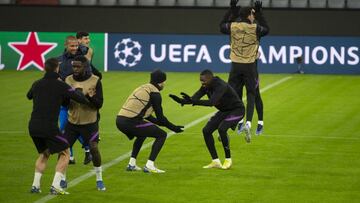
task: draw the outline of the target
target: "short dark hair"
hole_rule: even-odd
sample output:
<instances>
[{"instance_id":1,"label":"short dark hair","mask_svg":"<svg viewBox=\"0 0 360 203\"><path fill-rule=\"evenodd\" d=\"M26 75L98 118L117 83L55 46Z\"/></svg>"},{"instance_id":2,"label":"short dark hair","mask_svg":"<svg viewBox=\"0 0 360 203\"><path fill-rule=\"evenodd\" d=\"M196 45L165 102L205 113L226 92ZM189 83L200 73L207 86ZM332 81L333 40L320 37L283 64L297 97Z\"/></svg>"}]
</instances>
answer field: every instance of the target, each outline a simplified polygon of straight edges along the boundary
<instances>
[{"instance_id":1,"label":"short dark hair","mask_svg":"<svg viewBox=\"0 0 360 203\"><path fill-rule=\"evenodd\" d=\"M247 19L250 14L251 16L252 8L250 7L241 7L239 13L239 15L242 20Z\"/></svg>"},{"instance_id":2,"label":"short dark hair","mask_svg":"<svg viewBox=\"0 0 360 203\"><path fill-rule=\"evenodd\" d=\"M77 41L76 37L74 36L67 36L65 40L65 44L69 43L67 42L70 41Z\"/></svg>"},{"instance_id":3,"label":"short dark hair","mask_svg":"<svg viewBox=\"0 0 360 203\"><path fill-rule=\"evenodd\" d=\"M59 65L59 60L56 58L50 58L46 60L45 63L45 71L48 72L55 72L56 69Z\"/></svg>"},{"instance_id":4,"label":"short dark hair","mask_svg":"<svg viewBox=\"0 0 360 203\"><path fill-rule=\"evenodd\" d=\"M208 75L213 76L213 73L210 69L206 69L204 70L199 74L202 75Z\"/></svg>"},{"instance_id":5,"label":"short dark hair","mask_svg":"<svg viewBox=\"0 0 360 203\"><path fill-rule=\"evenodd\" d=\"M86 57L82 55L79 55L75 57L74 60L75 61L80 61L82 64L83 65L86 67L88 66L88 61Z\"/></svg>"},{"instance_id":6,"label":"short dark hair","mask_svg":"<svg viewBox=\"0 0 360 203\"><path fill-rule=\"evenodd\" d=\"M81 39L81 38L89 36L89 33L84 31L79 31L76 33L76 37L77 39Z\"/></svg>"}]
</instances>

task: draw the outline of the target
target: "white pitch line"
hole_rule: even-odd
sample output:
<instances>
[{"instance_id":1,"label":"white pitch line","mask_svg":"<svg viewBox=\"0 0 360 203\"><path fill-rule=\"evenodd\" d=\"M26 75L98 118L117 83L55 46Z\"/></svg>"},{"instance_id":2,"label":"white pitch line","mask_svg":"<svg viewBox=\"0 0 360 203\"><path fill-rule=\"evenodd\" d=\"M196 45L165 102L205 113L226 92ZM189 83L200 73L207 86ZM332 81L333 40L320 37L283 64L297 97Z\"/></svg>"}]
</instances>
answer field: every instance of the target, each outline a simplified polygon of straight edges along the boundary
<instances>
[{"instance_id":1,"label":"white pitch line","mask_svg":"<svg viewBox=\"0 0 360 203\"><path fill-rule=\"evenodd\" d=\"M103 171L112 166L130 157L131 155L131 151L130 151L126 153L103 165L102 164ZM72 187L87 179L95 174L93 170L85 174L74 179L68 183L68 188ZM212 116L214 112L211 113L206 115L191 122L186 125L185 124L184 130L196 125ZM292 78L293 77L289 76L267 86L260 90L260 92L264 92L288 80ZM44 197L34 202L37 203L44 203L56 197L55 195L48 195ZM141 151L151 146L153 142L150 142L143 145L140 151ZM168 138L175 134L174 132L170 132L167 134L167 138Z\"/></svg>"}]
</instances>

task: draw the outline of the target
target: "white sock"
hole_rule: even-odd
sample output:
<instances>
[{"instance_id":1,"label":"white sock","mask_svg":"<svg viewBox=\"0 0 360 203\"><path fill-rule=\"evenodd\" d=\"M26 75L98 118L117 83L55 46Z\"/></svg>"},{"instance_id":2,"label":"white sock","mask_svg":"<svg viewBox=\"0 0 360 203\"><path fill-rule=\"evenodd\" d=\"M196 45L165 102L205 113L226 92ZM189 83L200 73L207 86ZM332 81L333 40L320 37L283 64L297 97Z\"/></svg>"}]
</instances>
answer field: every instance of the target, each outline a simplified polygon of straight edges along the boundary
<instances>
[{"instance_id":1,"label":"white sock","mask_svg":"<svg viewBox=\"0 0 360 203\"><path fill-rule=\"evenodd\" d=\"M66 180L66 174L65 172L61 178L61 180L67 181Z\"/></svg>"},{"instance_id":2,"label":"white sock","mask_svg":"<svg viewBox=\"0 0 360 203\"><path fill-rule=\"evenodd\" d=\"M99 167L94 167L94 168L96 175L96 181L102 181L102 167L101 166Z\"/></svg>"},{"instance_id":3,"label":"white sock","mask_svg":"<svg viewBox=\"0 0 360 203\"><path fill-rule=\"evenodd\" d=\"M242 119L237 123L243 123L244 121L244 119Z\"/></svg>"},{"instance_id":4,"label":"white sock","mask_svg":"<svg viewBox=\"0 0 360 203\"><path fill-rule=\"evenodd\" d=\"M34 178L32 186L35 186L36 188L40 188L40 182L42 174L43 173L37 172L35 172L34 177Z\"/></svg>"},{"instance_id":5,"label":"white sock","mask_svg":"<svg viewBox=\"0 0 360 203\"><path fill-rule=\"evenodd\" d=\"M149 160L148 160L146 164L146 167L152 169L154 169L155 168L154 163L153 161Z\"/></svg>"},{"instance_id":6,"label":"white sock","mask_svg":"<svg viewBox=\"0 0 360 203\"><path fill-rule=\"evenodd\" d=\"M132 157L131 157L129 161L129 165L134 166L136 165L136 159Z\"/></svg>"},{"instance_id":7,"label":"white sock","mask_svg":"<svg viewBox=\"0 0 360 203\"><path fill-rule=\"evenodd\" d=\"M219 159L219 158L211 160L214 162L221 163Z\"/></svg>"},{"instance_id":8,"label":"white sock","mask_svg":"<svg viewBox=\"0 0 360 203\"><path fill-rule=\"evenodd\" d=\"M250 129L251 127L251 121L247 121L246 124Z\"/></svg>"},{"instance_id":9,"label":"white sock","mask_svg":"<svg viewBox=\"0 0 360 203\"><path fill-rule=\"evenodd\" d=\"M74 160L74 156L70 156L70 160L74 161L72 160Z\"/></svg>"},{"instance_id":10,"label":"white sock","mask_svg":"<svg viewBox=\"0 0 360 203\"><path fill-rule=\"evenodd\" d=\"M264 125L264 122L261 120L259 120L258 123L260 125Z\"/></svg>"},{"instance_id":11,"label":"white sock","mask_svg":"<svg viewBox=\"0 0 360 203\"><path fill-rule=\"evenodd\" d=\"M58 189L61 189L60 184L61 179L63 176L63 174L59 172L56 172L53 180L52 186Z\"/></svg>"}]
</instances>

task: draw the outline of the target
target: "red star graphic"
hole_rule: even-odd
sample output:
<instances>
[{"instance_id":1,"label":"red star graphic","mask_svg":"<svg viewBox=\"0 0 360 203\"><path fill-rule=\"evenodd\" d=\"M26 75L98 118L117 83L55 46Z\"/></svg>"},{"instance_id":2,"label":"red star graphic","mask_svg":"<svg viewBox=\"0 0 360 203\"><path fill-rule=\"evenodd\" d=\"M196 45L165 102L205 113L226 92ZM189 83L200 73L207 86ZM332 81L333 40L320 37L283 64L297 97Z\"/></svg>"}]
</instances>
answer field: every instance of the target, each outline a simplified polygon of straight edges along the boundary
<instances>
[{"instance_id":1,"label":"red star graphic","mask_svg":"<svg viewBox=\"0 0 360 203\"><path fill-rule=\"evenodd\" d=\"M45 55L57 46L57 43L41 42L39 40L38 36L36 32L30 32L27 38L26 42L10 42L7 44L21 56L18 64L17 69L21 71L32 65L33 65L37 68L42 71L44 70Z\"/></svg>"}]
</instances>

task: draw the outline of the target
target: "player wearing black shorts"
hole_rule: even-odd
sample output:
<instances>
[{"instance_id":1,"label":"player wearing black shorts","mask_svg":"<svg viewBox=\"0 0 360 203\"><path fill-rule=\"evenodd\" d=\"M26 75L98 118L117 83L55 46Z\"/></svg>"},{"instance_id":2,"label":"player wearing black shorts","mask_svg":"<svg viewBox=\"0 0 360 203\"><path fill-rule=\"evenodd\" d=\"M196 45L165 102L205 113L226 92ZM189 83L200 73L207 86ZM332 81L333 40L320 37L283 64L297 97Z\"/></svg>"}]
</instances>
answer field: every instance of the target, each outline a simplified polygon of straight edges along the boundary
<instances>
[{"instance_id":1,"label":"player wearing black shorts","mask_svg":"<svg viewBox=\"0 0 360 203\"><path fill-rule=\"evenodd\" d=\"M213 75L213 73L209 70L205 70L200 73L200 80L202 85L198 91L191 97L182 92L183 98L171 94L170 97L174 100L182 105L187 104L206 106L215 106L219 111L212 117L210 119L206 125L202 130L206 145L212 157L212 162L208 165L207 165L202 168L216 168L229 169L232 165L231 155L229 141L227 131L230 128L236 129L237 122L243 118L245 109L242 102L233 88L219 77ZM223 146L225 153L225 159L224 164L221 164L216 151L214 143L214 139L212 133L216 130L218 130ZM209 100L200 100L204 95L208 96ZM250 137L245 137L247 142L250 142Z\"/></svg>"},{"instance_id":2,"label":"player wearing black shorts","mask_svg":"<svg viewBox=\"0 0 360 203\"><path fill-rule=\"evenodd\" d=\"M246 120L247 121L244 129L247 136L251 136L250 133L251 123L253 115L256 95L256 89L258 85L258 76L256 64L256 60L258 53L259 42L260 38L268 34L269 28L261 12L261 1L255 1L255 10L249 7L237 8L236 5L239 0L231 0L231 6L229 11L227 12L220 25L220 29L222 33L230 35L231 43L231 49L230 58L232 62L232 67L229 76L229 83L236 91L240 95L242 95L242 84L245 84L247 95ZM257 23L254 23L255 19Z\"/></svg>"},{"instance_id":3,"label":"player wearing black shorts","mask_svg":"<svg viewBox=\"0 0 360 203\"><path fill-rule=\"evenodd\" d=\"M40 183L41 177L46 167L50 154L59 153L58 160L56 167L56 171L50 191L53 194L67 194L60 186L60 182L67 168L69 159L69 143L65 136L60 131L58 125L58 117L61 105L70 98L80 103L87 104L90 102L82 94L77 92L68 85L59 79L59 61L55 58L51 58L45 61L45 70L46 72L43 78L33 83L32 87L27 94L27 98L33 101L33 108L28 128L29 128L29 133L37 149L39 156L36 162L34 180L32 186L31 193L40 193Z\"/></svg>"},{"instance_id":4,"label":"player wearing black shorts","mask_svg":"<svg viewBox=\"0 0 360 203\"><path fill-rule=\"evenodd\" d=\"M154 162L162 147L167 137L167 133L156 125L164 126L173 131L179 133L183 131L182 128L185 126L177 126L172 123L164 116L161 104L162 100L160 92L163 89L166 78L166 74L160 70L156 70L151 73L151 79L150 83L142 85L134 90L130 95L118 113L116 121L117 128L127 136L130 141L136 136L133 146L132 152L127 169L129 171L137 171L142 169L136 165L136 159L144 141L147 137L151 137L155 138L148 160L144 168L143 167L144 172L159 173L163 173L166 171L156 168ZM156 118L151 115L155 111Z\"/></svg>"},{"instance_id":5,"label":"player wearing black shorts","mask_svg":"<svg viewBox=\"0 0 360 203\"><path fill-rule=\"evenodd\" d=\"M106 189L104 185L102 177L101 156L98 147L99 136L98 119L98 110L103 106L103 100L102 85L99 77L85 70L89 65L89 63L85 56L76 56L72 64L73 70L73 74L69 76L65 79L65 82L75 89L81 91L87 98L91 104L90 106L84 105L74 101L71 101L69 105L68 116L68 123L65 128L65 133L68 137L70 147L74 144L80 134L84 140L84 145L89 145L92 156L92 160L96 176L96 181L97 189L104 192Z\"/></svg>"}]
</instances>

